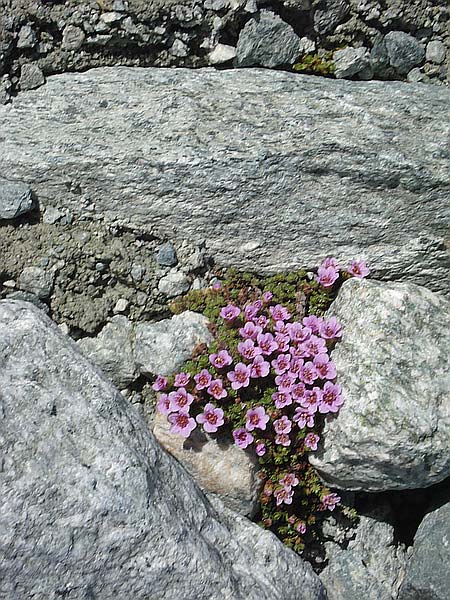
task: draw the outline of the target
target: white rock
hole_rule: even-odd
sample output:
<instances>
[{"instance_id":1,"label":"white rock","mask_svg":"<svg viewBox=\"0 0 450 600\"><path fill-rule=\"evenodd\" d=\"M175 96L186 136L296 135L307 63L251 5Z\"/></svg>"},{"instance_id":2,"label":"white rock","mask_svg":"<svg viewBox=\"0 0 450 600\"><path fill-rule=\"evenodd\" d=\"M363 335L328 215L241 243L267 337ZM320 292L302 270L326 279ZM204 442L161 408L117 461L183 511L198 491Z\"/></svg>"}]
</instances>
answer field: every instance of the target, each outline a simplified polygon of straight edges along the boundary
<instances>
[{"instance_id":1,"label":"white rock","mask_svg":"<svg viewBox=\"0 0 450 600\"><path fill-rule=\"evenodd\" d=\"M222 44L218 44L214 49L209 55L209 61L211 65L219 64L230 61L235 58L236 54L236 47L228 45Z\"/></svg>"}]
</instances>

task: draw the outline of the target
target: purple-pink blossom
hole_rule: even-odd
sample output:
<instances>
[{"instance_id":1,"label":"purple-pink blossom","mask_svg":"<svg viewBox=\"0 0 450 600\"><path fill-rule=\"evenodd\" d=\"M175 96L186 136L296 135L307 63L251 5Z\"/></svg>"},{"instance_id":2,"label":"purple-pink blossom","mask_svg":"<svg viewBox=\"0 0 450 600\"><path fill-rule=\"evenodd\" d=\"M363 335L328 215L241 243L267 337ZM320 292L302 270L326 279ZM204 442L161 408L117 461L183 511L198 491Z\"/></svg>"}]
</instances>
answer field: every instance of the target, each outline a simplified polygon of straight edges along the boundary
<instances>
[{"instance_id":1,"label":"purple-pink blossom","mask_svg":"<svg viewBox=\"0 0 450 600\"><path fill-rule=\"evenodd\" d=\"M217 431L219 427L224 424L224 414L222 409L216 407L211 403L207 403L204 408L203 413L200 413L196 418L197 422L203 425L204 431L208 433L213 433Z\"/></svg>"},{"instance_id":2,"label":"purple-pink blossom","mask_svg":"<svg viewBox=\"0 0 450 600\"><path fill-rule=\"evenodd\" d=\"M167 387L168 379L160 375L158 375L155 381L152 386L153 391L160 391L164 390Z\"/></svg>"},{"instance_id":3,"label":"purple-pink blossom","mask_svg":"<svg viewBox=\"0 0 450 600\"><path fill-rule=\"evenodd\" d=\"M256 317L253 320L254 323L262 328L263 331L267 326L269 322L268 318L264 315L260 315Z\"/></svg>"},{"instance_id":4,"label":"purple-pink blossom","mask_svg":"<svg viewBox=\"0 0 450 600\"><path fill-rule=\"evenodd\" d=\"M261 350L264 355L271 355L274 351L278 349L278 345L275 340L271 333L260 333L257 337L257 342Z\"/></svg>"},{"instance_id":5,"label":"purple-pink blossom","mask_svg":"<svg viewBox=\"0 0 450 600\"><path fill-rule=\"evenodd\" d=\"M283 445L281 446L287 447L291 445L291 441L288 434L284 433L282 433L277 435L275 439L275 443L278 445Z\"/></svg>"},{"instance_id":6,"label":"purple-pink blossom","mask_svg":"<svg viewBox=\"0 0 450 600\"><path fill-rule=\"evenodd\" d=\"M247 431L252 431L256 428L263 430L265 430L270 417L266 413L264 407L259 406L248 410L246 414L246 426Z\"/></svg>"},{"instance_id":7,"label":"purple-pink blossom","mask_svg":"<svg viewBox=\"0 0 450 600\"><path fill-rule=\"evenodd\" d=\"M289 373L284 373L275 377L275 382L278 387L279 392L283 392L290 393L292 386L295 382L296 378Z\"/></svg>"},{"instance_id":8,"label":"purple-pink blossom","mask_svg":"<svg viewBox=\"0 0 450 600\"><path fill-rule=\"evenodd\" d=\"M342 337L342 327L335 317L331 317L331 318L324 322L320 325L319 332L322 338L329 339L334 339Z\"/></svg>"},{"instance_id":9,"label":"purple-pink blossom","mask_svg":"<svg viewBox=\"0 0 450 600\"><path fill-rule=\"evenodd\" d=\"M275 420L273 424L275 432L278 434L287 433L285 434L290 433L290 432L292 428L292 423L286 415L284 415L279 419Z\"/></svg>"},{"instance_id":10,"label":"purple-pink blossom","mask_svg":"<svg viewBox=\"0 0 450 600\"><path fill-rule=\"evenodd\" d=\"M264 303L268 303L272 300L273 296L273 293L269 291L267 291L262 294L262 299Z\"/></svg>"},{"instance_id":11,"label":"purple-pink blossom","mask_svg":"<svg viewBox=\"0 0 450 600\"><path fill-rule=\"evenodd\" d=\"M335 269L335 270L339 270L341 268L340 267L336 258L332 257L326 257L320 266L327 268L331 267Z\"/></svg>"},{"instance_id":12,"label":"purple-pink blossom","mask_svg":"<svg viewBox=\"0 0 450 600\"><path fill-rule=\"evenodd\" d=\"M336 506L341 500L341 498L335 493L325 494L321 499L322 507L324 510L327 509L331 511L333 511Z\"/></svg>"},{"instance_id":13,"label":"purple-pink blossom","mask_svg":"<svg viewBox=\"0 0 450 600\"><path fill-rule=\"evenodd\" d=\"M258 457L259 456L263 456L266 452L266 447L264 443L262 442L258 442L255 447L255 451Z\"/></svg>"},{"instance_id":14,"label":"purple-pink blossom","mask_svg":"<svg viewBox=\"0 0 450 600\"><path fill-rule=\"evenodd\" d=\"M198 374L194 375L194 379L196 383L196 386L195 386L197 390L201 390L206 388L210 385L212 378L211 374L205 369L202 369Z\"/></svg>"},{"instance_id":15,"label":"purple-pink blossom","mask_svg":"<svg viewBox=\"0 0 450 600\"><path fill-rule=\"evenodd\" d=\"M364 260L359 261L353 260L350 267L348 268L348 272L354 277L359 278L363 278L371 274Z\"/></svg>"},{"instance_id":16,"label":"purple-pink blossom","mask_svg":"<svg viewBox=\"0 0 450 600\"><path fill-rule=\"evenodd\" d=\"M303 398L301 398L299 402L300 406L305 408L311 413L315 413L318 409L320 405L322 398L322 391L319 387L315 387L311 390L306 390Z\"/></svg>"},{"instance_id":17,"label":"purple-pink blossom","mask_svg":"<svg viewBox=\"0 0 450 600\"><path fill-rule=\"evenodd\" d=\"M318 374L321 379L325 379L332 380L336 378L336 368L333 362L330 361L328 354L319 354L314 357L313 362L315 367Z\"/></svg>"},{"instance_id":18,"label":"purple-pink blossom","mask_svg":"<svg viewBox=\"0 0 450 600\"><path fill-rule=\"evenodd\" d=\"M172 425L169 432L178 434L187 439L191 433L197 425L195 419L189 416L189 414L185 412L176 412L178 413L173 413L168 416L168 419Z\"/></svg>"},{"instance_id":19,"label":"purple-pink blossom","mask_svg":"<svg viewBox=\"0 0 450 600\"><path fill-rule=\"evenodd\" d=\"M260 347L256 346L254 342L250 339L246 339L245 341L239 342L237 348L239 353L247 360L251 361L258 355L262 354L262 351Z\"/></svg>"},{"instance_id":20,"label":"purple-pink blossom","mask_svg":"<svg viewBox=\"0 0 450 600\"><path fill-rule=\"evenodd\" d=\"M338 412L344 401L341 395L341 386L337 384L334 384L329 381L327 381L324 386L322 392L322 396L321 403L319 407L319 412L325 414L330 412L334 413Z\"/></svg>"},{"instance_id":21,"label":"purple-pink blossom","mask_svg":"<svg viewBox=\"0 0 450 600\"><path fill-rule=\"evenodd\" d=\"M231 364L232 362L232 358L230 354L225 350L218 351L220 352L209 355L209 360L212 365L217 369L221 369Z\"/></svg>"},{"instance_id":22,"label":"purple-pink blossom","mask_svg":"<svg viewBox=\"0 0 450 600\"><path fill-rule=\"evenodd\" d=\"M262 328L251 321L247 321L244 325L244 327L239 329L240 334L243 339L247 339L256 340L258 334L262 333Z\"/></svg>"},{"instance_id":23,"label":"purple-pink blossom","mask_svg":"<svg viewBox=\"0 0 450 600\"><path fill-rule=\"evenodd\" d=\"M174 386L177 387L183 387L187 386L190 380L190 373L180 372L175 377Z\"/></svg>"},{"instance_id":24,"label":"purple-pink blossom","mask_svg":"<svg viewBox=\"0 0 450 600\"><path fill-rule=\"evenodd\" d=\"M291 391L292 398L298 403L304 396L306 391L306 388L304 383L297 383L292 386Z\"/></svg>"},{"instance_id":25,"label":"purple-pink blossom","mask_svg":"<svg viewBox=\"0 0 450 600\"><path fill-rule=\"evenodd\" d=\"M214 379L216 380L212 380L208 388L207 387L207 392L211 395L217 400L219 400L226 397L227 396L227 392L223 387L223 383L221 379Z\"/></svg>"},{"instance_id":26,"label":"purple-pink blossom","mask_svg":"<svg viewBox=\"0 0 450 600\"><path fill-rule=\"evenodd\" d=\"M289 370L289 375L295 380L299 378L301 369L303 367L304 363L303 359L299 358L293 358L290 363Z\"/></svg>"},{"instance_id":27,"label":"purple-pink blossom","mask_svg":"<svg viewBox=\"0 0 450 600\"><path fill-rule=\"evenodd\" d=\"M309 361L300 367L299 378L303 383L311 385L318 378L318 374L313 362Z\"/></svg>"},{"instance_id":28,"label":"purple-pink blossom","mask_svg":"<svg viewBox=\"0 0 450 600\"><path fill-rule=\"evenodd\" d=\"M286 489L285 487L281 487L281 488L275 490L274 495L276 499L276 505L278 506L282 504L282 503L287 504L292 504L293 490Z\"/></svg>"},{"instance_id":29,"label":"purple-pink blossom","mask_svg":"<svg viewBox=\"0 0 450 600\"><path fill-rule=\"evenodd\" d=\"M290 319L291 315L287 309L279 304L269 308L270 313L273 320L276 321L285 321L289 319Z\"/></svg>"},{"instance_id":30,"label":"purple-pink blossom","mask_svg":"<svg viewBox=\"0 0 450 600\"><path fill-rule=\"evenodd\" d=\"M315 315L310 315L305 317L304 317L302 321L303 325L306 327L310 328L313 334L316 335L319 333L321 323L323 322L323 318L322 317L318 317Z\"/></svg>"},{"instance_id":31,"label":"purple-pink blossom","mask_svg":"<svg viewBox=\"0 0 450 600\"><path fill-rule=\"evenodd\" d=\"M244 313L246 320L250 320L255 318L262 307L262 301L258 300L251 304L248 304L244 309Z\"/></svg>"},{"instance_id":32,"label":"purple-pink blossom","mask_svg":"<svg viewBox=\"0 0 450 600\"><path fill-rule=\"evenodd\" d=\"M307 426L308 427L314 427L314 415L307 410L303 408L297 408L293 417L293 419L297 424L300 430L301 429Z\"/></svg>"},{"instance_id":33,"label":"purple-pink blossom","mask_svg":"<svg viewBox=\"0 0 450 600\"><path fill-rule=\"evenodd\" d=\"M188 393L184 387L181 387L176 390L172 391L168 396L170 403L170 412L184 411L189 412L189 407L192 403L194 399L192 395Z\"/></svg>"},{"instance_id":34,"label":"purple-pink blossom","mask_svg":"<svg viewBox=\"0 0 450 600\"><path fill-rule=\"evenodd\" d=\"M234 370L227 373L227 377L231 382L231 387L235 390L239 389L243 387L248 387L250 380L251 368L243 363L236 363Z\"/></svg>"},{"instance_id":35,"label":"purple-pink blossom","mask_svg":"<svg viewBox=\"0 0 450 600\"><path fill-rule=\"evenodd\" d=\"M280 375L284 373L289 370L291 358L290 354L279 354L277 358L271 361L271 364L276 374Z\"/></svg>"},{"instance_id":36,"label":"purple-pink blossom","mask_svg":"<svg viewBox=\"0 0 450 600\"><path fill-rule=\"evenodd\" d=\"M289 351L289 349L290 339L288 335L284 335L279 333L277 333L274 338L278 348L278 351L284 353Z\"/></svg>"},{"instance_id":37,"label":"purple-pink blossom","mask_svg":"<svg viewBox=\"0 0 450 600\"><path fill-rule=\"evenodd\" d=\"M323 287L327 288L332 286L339 277L339 273L335 268L331 266L327 267L319 266L318 273L316 279Z\"/></svg>"},{"instance_id":38,"label":"purple-pink blossom","mask_svg":"<svg viewBox=\"0 0 450 600\"><path fill-rule=\"evenodd\" d=\"M291 396L290 393L286 392L279 391L273 394L272 393L272 398L274 401L276 408L283 408L286 406L291 405L293 401Z\"/></svg>"},{"instance_id":39,"label":"purple-pink blossom","mask_svg":"<svg viewBox=\"0 0 450 600\"><path fill-rule=\"evenodd\" d=\"M156 407L158 411L159 412L164 415L168 415L171 411L170 410L170 401L167 394L163 393L161 394L159 394L159 395Z\"/></svg>"},{"instance_id":40,"label":"purple-pink blossom","mask_svg":"<svg viewBox=\"0 0 450 600\"><path fill-rule=\"evenodd\" d=\"M317 450L317 445L320 439L320 438L317 434L313 433L308 433L305 437L304 442L305 446L309 449L314 451Z\"/></svg>"},{"instance_id":41,"label":"purple-pink blossom","mask_svg":"<svg viewBox=\"0 0 450 600\"><path fill-rule=\"evenodd\" d=\"M241 311L237 306L230 304L226 305L228 306L222 308L219 314L226 321L231 322L233 321L240 315Z\"/></svg>"},{"instance_id":42,"label":"purple-pink blossom","mask_svg":"<svg viewBox=\"0 0 450 600\"><path fill-rule=\"evenodd\" d=\"M250 376L253 378L261 378L265 377L269 374L270 370L270 364L266 361L264 359L262 355L258 355L253 361L251 367L251 371Z\"/></svg>"},{"instance_id":43,"label":"purple-pink blossom","mask_svg":"<svg viewBox=\"0 0 450 600\"><path fill-rule=\"evenodd\" d=\"M311 337L312 331L309 327L303 327L299 322L295 322L289 325L289 334L290 338L293 343L298 344L306 341Z\"/></svg>"},{"instance_id":44,"label":"purple-pink blossom","mask_svg":"<svg viewBox=\"0 0 450 600\"><path fill-rule=\"evenodd\" d=\"M307 353L308 357L313 357L318 354L325 353L327 352L326 341L318 336L312 335L308 340L304 342L301 346Z\"/></svg>"},{"instance_id":45,"label":"purple-pink blossom","mask_svg":"<svg viewBox=\"0 0 450 600\"><path fill-rule=\"evenodd\" d=\"M295 526L296 531L301 534L307 533L306 532L307 528L305 523L302 521L298 521L296 525Z\"/></svg>"},{"instance_id":46,"label":"purple-pink blossom","mask_svg":"<svg viewBox=\"0 0 450 600\"><path fill-rule=\"evenodd\" d=\"M233 431L233 437L235 441L236 445L243 449L247 448L254 440L253 435L246 430L246 429L242 427Z\"/></svg>"},{"instance_id":47,"label":"purple-pink blossom","mask_svg":"<svg viewBox=\"0 0 450 600\"><path fill-rule=\"evenodd\" d=\"M279 482L282 486L289 489L298 485L299 481L297 477L296 477L294 473L288 473L284 475L284 476Z\"/></svg>"}]
</instances>

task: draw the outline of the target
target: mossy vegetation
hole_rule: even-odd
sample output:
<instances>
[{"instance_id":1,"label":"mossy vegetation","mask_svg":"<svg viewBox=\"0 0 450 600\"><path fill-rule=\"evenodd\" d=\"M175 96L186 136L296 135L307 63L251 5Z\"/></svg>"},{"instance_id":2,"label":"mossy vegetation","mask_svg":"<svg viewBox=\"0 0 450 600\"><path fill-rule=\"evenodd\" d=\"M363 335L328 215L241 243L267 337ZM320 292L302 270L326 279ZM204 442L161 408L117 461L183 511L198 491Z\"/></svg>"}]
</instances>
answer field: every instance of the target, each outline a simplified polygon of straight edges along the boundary
<instances>
[{"instance_id":1,"label":"mossy vegetation","mask_svg":"<svg viewBox=\"0 0 450 600\"><path fill-rule=\"evenodd\" d=\"M333 77L335 70L335 65L333 59L333 51L329 51L323 54L313 53L304 54L299 60L299 62L293 65L293 69L298 72L306 74L319 75L327 77Z\"/></svg>"}]
</instances>

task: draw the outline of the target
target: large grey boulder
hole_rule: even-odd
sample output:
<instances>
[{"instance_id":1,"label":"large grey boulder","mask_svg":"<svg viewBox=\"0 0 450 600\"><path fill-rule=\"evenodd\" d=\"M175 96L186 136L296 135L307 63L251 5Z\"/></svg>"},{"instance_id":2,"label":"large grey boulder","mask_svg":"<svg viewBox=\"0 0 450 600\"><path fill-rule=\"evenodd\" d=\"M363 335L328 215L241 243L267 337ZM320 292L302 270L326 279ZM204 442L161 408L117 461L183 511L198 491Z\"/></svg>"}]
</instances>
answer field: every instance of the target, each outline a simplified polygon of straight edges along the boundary
<instances>
[{"instance_id":1,"label":"large grey boulder","mask_svg":"<svg viewBox=\"0 0 450 600\"><path fill-rule=\"evenodd\" d=\"M136 411L79 353L75 344L40 311L28 303L1 301L0 306L0 441L2 449L2 475L0 479L0 561L2 568L0 595L2 599L34 598L78 600L86 598L116 599L195 600L201 599L256 600L317 600L325 598L323 587L311 568L269 533L248 522L225 515L223 521L181 466L160 448Z\"/></svg>"},{"instance_id":2,"label":"large grey boulder","mask_svg":"<svg viewBox=\"0 0 450 600\"><path fill-rule=\"evenodd\" d=\"M450 555L450 502L427 514L420 525L415 535L412 555L407 567L406 575L399 593L398 600L420 600L424 599L443 600L450 598L450 579L449 575Z\"/></svg>"},{"instance_id":3,"label":"large grey boulder","mask_svg":"<svg viewBox=\"0 0 450 600\"><path fill-rule=\"evenodd\" d=\"M345 401L338 417L327 422L323 434L324 443L320 451L311 456L311 461L328 482L341 489L375 491L428 487L450 476L450 301L415 284L391 283L351 279L344 284L329 312L342 323L344 330L343 340L332 353Z\"/></svg>"},{"instance_id":4,"label":"large grey boulder","mask_svg":"<svg viewBox=\"0 0 450 600\"><path fill-rule=\"evenodd\" d=\"M252 69L210 70L109 68L49 77L45 89L19 94L12 105L0 106L0 167L11 179L29 181L44 210L49 204L86 218L96 218L174 240L207 241L209 251L218 265L269 272L315 266L327 255L337 255L342 262L358 257L367 259L375 277L411 280L449 293L448 221L449 217L448 137L443 124L447 119L450 90L437 86L406 85L399 82L355 82Z\"/></svg>"}]
</instances>

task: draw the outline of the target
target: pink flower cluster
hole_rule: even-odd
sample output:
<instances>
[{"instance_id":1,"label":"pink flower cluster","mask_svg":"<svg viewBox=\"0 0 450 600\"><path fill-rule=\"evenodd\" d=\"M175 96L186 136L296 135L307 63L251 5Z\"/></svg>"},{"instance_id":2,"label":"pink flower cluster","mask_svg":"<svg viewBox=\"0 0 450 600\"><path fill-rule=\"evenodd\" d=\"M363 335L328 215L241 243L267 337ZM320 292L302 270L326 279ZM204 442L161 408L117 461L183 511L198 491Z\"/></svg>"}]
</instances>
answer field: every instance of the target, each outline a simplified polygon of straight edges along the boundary
<instances>
[{"instance_id":1,"label":"pink flower cluster","mask_svg":"<svg viewBox=\"0 0 450 600\"><path fill-rule=\"evenodd\" d=\"M370 272L363 260L358 260L360 261L353 260L348 268L344 269L339 265L337 259L330 257L325 259L318 269L316 279L323 287L328 288L332 287L333 285L339 277L339 272L343 270L353 277L360 278L366 277Z\"/></svg>"},{"instance_id":2,"label":"pink flower cluster","mask_svg":"<svg viewBox=\"0 0 450 600\"><path fill-rule=\"evenodd\" d=\"M274 496L276 499L276 505L278 506L282 504L292 504L292 500L294 492L292 488L298 485L299 481L295 474L291 473L286 473L279 481L279 487L276 488L274 492Z\"/></svg>"}]
</instances>

